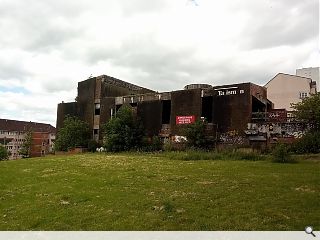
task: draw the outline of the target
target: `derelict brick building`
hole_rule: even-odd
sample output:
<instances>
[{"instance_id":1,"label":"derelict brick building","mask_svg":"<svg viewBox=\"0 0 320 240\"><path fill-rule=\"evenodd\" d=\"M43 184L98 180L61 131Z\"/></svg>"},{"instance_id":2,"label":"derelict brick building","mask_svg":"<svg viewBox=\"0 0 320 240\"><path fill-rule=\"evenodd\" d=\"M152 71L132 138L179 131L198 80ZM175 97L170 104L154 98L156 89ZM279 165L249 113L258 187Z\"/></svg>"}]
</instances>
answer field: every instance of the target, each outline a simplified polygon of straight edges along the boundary
<instances>
[{"instance_id":1,"label":"derelict brick building","mask_svg":"<svg viewBox=\"0 0 320 240\"><path fill-rule=\"evenodd\" d=\"M238 134L242 135L247 128L247 124L251 122L252 118L252 112L265 112L273 106L267 99L267 93L265 88L251 83L245 83L212 87L206 84L192 84L187 86L182 90L160 93L141 87L104 75L98 77L94 77L78 83L78 91L77 102L65 103L58 104L57 119L57 130L61 127L64 119L66 115L76 116L88 123L92 132L92 138L98 140L102 139L101 130L101 126L111 118L122 105L127 104L131 105L134 109L144 125L146 135L150 137L156 135L163 137L170 137L181 136L183 125L191 123L198 119L205 118L207 122L207 134L210 136L217 136L217 132L221 134L235 130Z\"/></svg>"}]
</instances>

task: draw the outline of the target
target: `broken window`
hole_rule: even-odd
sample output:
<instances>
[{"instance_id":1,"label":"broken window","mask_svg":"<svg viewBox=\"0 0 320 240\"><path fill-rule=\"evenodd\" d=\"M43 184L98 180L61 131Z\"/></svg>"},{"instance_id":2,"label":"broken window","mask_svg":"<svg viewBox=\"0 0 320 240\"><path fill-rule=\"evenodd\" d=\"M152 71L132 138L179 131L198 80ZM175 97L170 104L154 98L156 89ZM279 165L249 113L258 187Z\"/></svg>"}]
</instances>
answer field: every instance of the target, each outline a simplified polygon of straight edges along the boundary
<instances>
[{"instance_id":1,"label":"broken window","mask_svg":"<svg viewBox=\"0 0 320 240\"><path fill-rule=\"evenodd\" d=\"M100 115L100 103L96 103L95 106L95 115Z\"/></svg>"},{"instance_id":2,"label":"broken window","mask_svg":"<svg viewBox=\"0 0 320 240\"><path fill-rule=\"evenodd\" d=\"M131 107L134 107L132 108L137 107L137 103L130 103Z\"/></svg>"},{"instance_id":3,"label":"broken window","mask_svg":"<svg viewBox=\"0 0 320 240\"><path fill-rule=\"evenodd\" d=\"M116 105L116 112L119 110L122 105L120 104L118 105Z\"/></svg>"},{"instance_id":4,"label":"broken window","mask_svg":"<svg viewBox=\"0 0 320 240\"><path fill-rule=\"evenodd\" d=\"M168 124L170 123L171 109L171 100L163 100L162 103L162 124Z\"/></svg>"},{"instance_id":5,"label":"broken window","mask_svg":"<svg viewBox=\"0 0 320 240\"><path fill-rule=\"evenodd\" d=\"M207 96L209 97L202 97L202 110L201 117L205 118L205 119L208 123L212 123L213 109L213 97L211 96Z\"/></svg>"},{"instance_id":6,"label":"broken window","mask_svg":"<svg viewBox=\"0 0 320 240\"><path fill-rule=\"evenodd\" d=\"M262 102L262 101L257 98L253 96L252 97L252 112L265 112L266 108L266 104Z\"/></svg>"}]
</instances>

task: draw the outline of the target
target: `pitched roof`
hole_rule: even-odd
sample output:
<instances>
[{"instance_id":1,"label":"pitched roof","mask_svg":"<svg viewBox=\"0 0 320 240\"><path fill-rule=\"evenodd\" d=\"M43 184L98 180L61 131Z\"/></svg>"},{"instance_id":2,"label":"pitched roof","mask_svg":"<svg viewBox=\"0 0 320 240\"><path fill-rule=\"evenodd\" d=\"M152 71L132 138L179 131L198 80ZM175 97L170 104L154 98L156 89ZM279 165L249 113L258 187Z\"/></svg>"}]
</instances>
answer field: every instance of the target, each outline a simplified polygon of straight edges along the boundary
<instances>
[{"instance_id":1,"label":"pitched roof","mask_svg":"<svg viewBox=\"0 0 320 240\"><path fill-rule=\"evenodd\" d=\"M312 79L307 77L300 76L284 73L279 73L275 75L272 79L267 82L264 86L265 87L273 80L279 75L285 75L293 77L307 79L311 82L312 82Z\"/></svg>"},{"instance_id":2,"label":"pitched roof","mask_svg":"<svg viewBox=\"0 0 320 240\"><path fill-rule=\"evenodd\" d=\"M0 130L9 131L20 131L22 132L32 130L30 131L39 132L43 132L56 133L56 128L49 124L33 122L20 121L16 120L2 119L0 119Z\"/></svg>"}]
</instances>

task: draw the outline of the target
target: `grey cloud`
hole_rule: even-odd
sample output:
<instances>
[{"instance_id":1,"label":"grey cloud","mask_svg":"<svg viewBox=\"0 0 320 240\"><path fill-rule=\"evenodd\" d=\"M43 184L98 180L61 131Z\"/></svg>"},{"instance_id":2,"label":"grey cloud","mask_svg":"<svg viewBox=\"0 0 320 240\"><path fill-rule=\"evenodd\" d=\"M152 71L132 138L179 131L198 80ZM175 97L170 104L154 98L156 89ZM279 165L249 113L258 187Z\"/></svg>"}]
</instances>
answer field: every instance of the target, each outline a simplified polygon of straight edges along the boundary
<instances>
[{"instance_id":1,"label":"grey cloud","mask_svg":"<svg viewBox=\"0 0 320 240\"><path fill-rule=\"evenodd\" d=\"M248 23L244 30L243 39L240 39L240 43L242 40L248 49L255 48L269 48L283 45L292 46L300 44L318 36L319 12L318 13L319 3L315 0L310 0L308 1L269 1L269 4L258 6L246 10L249 14L250 18Z\"/></svg>"},{"instance_id":2,"label":"grey cloud","mask_svg":"<svg viewBox=\"0 0 320 240\"><path fill-rule=\"evenodd\" d=\"M17 79L21 82L24 82L28 77L32 75L23 65L22 63L16 62L7 62L0 59L0 79L9 80L9 79L14 80L12 79Z\"/></svg>"},{"instance_id":3,"label":"grey cloud","mask_svg":"<svg viewBox=\"0 0 320 240\"><path fill-rule=\"evenodd\" d=\"M63 79L61 78L55 78L54 80L52 79L45 80L45 81L41 83L42 87L44 91L50 93L66 91L71 91L75 89L77 85L77 79L71 80L68 78Z\"/></svg>"},{"instance_id":4,"label":"grey cloud","mask_svg":"<svg viewBox=\"0 0 320 240\"><path fill-rule=\"evenodd\" d=\"M2 36L0 43L7 47L19 48L30 51L42 51L47 52L55 48L59 48L63 43L73 38L77 38L81 34L79 28L73 23L74 19L81 13L80 9L85 9L80 5L82 4L76 5L76 3L68 4L68 1L39 1L31 0L22 2L13 0L12 2L6 1L1 5L0 10L1 17L0 22L0 28L4 34Z\"/></svg>"}]
</instances>

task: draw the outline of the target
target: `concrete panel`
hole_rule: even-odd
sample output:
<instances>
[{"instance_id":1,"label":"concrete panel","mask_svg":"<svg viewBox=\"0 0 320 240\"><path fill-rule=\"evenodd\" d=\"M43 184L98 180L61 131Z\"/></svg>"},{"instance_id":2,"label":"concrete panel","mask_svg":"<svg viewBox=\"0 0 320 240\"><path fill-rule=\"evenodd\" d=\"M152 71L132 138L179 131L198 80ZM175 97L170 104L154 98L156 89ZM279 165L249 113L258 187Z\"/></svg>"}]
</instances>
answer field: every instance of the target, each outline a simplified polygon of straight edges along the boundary
<instances>
[{"instance_id":1,"label":"concrete panel","mask_svg":"<svg viewBox=\"0 0 320 240\"><path fill-rule=\"evenodd\" d=\"M162 106L161 101L157 101L139 102L137 106L137 115L142 121L145 131L146 135L152 137L150 136L158 135L161 129L162 124L161 123Z\"/></svg>"}]
</instances>

